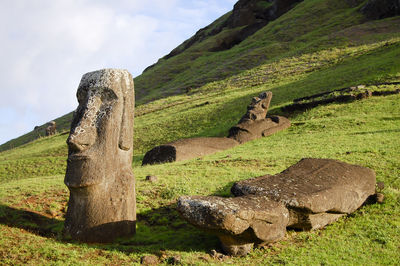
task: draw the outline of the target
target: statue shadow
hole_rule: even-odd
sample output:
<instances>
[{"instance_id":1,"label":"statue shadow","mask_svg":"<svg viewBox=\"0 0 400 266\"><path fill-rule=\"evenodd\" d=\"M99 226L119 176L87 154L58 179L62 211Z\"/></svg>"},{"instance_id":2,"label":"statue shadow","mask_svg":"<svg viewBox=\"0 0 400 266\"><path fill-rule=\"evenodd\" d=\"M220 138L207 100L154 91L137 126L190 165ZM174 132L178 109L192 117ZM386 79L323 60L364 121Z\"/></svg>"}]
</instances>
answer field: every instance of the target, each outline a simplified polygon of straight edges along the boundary
<instances>
[{"instance_id":1,"label":"statue shadow","mask_svg":"<svg viewBox=\"0 0 400 266\"><path fill-rule=\"evenodd\" d=\"M128 255L132 253L142 253L153 254L159 257L165 251L208 252L212 249L219 249L218 240L215 236L199 230L189 224L181 218L175 208L175 204L171 204L139 213L137 215L138 220L136 224L136 234L131 237L118 239L112 243L80 243L64 236L63 230L64 226L64 220L49 217L36 212L11 207L4 205L0 205L0 224L10 227L23 229L32 234L47 238L53 239L61 243L73 243L79 245L84 245L103 250L118 251Z\"/></svg>"},{"instance_id":2,"label":"statue shadow","mask_svg":"<svg viewBox=\"0 0 400 266\"><path fill-rule=\"evenodd\" d=\"M49 217L36 212L20 209L18 209L4 205L0 205L0 224L7 225L5 226L23 229L29 232L43 237L55 239L61 239L62 230L64 223L64 221Z\"/></svg>"}]
</instances>

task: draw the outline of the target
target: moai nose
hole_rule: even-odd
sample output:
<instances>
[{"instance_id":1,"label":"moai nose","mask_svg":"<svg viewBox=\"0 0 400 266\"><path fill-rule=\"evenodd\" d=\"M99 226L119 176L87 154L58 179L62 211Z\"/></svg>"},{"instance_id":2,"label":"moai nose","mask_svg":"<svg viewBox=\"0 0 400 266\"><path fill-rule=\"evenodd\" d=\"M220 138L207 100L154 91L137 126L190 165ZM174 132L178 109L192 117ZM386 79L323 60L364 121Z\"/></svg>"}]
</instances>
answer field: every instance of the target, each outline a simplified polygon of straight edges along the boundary
<instances>
[{"instance_id":1,"label":"moai nose","mask_svg":"<svg viewBox=\"0 0 400 266\"><path fill-rule=\"evenodd\" d=\"M67 145L68 143L69 149L73 152L81 152L87 149L94 144L97 135L96 128L94 121L95 118L86 110L81 116L77 124L71 131L70 135L67 140Z\"/></svg>"}]
</instances>

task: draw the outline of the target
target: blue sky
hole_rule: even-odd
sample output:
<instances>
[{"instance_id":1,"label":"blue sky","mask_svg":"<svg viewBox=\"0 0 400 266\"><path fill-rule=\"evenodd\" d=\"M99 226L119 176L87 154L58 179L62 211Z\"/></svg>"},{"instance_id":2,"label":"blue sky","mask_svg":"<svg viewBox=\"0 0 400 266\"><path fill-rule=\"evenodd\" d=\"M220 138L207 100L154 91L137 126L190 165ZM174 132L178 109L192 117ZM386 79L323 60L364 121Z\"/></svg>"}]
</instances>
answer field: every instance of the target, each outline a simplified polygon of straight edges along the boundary
<instances>
[{"instance_id":1,"label":"blue sky","mask_svg":"<svg viewBox=\"0 0 400 266\"><path fill-rule=\"evenodd\" d=\"M81 77L84 73L104 68L126 68L136 77L148 66L152 64L195 33L199 29L206 26L220 16L231 10L236 0L111 0L6 0L0 2L0 102L0 144L30 131L37 125L41 125L75 109L77 105L75 93Z\"/></svg>"}]
</instances>

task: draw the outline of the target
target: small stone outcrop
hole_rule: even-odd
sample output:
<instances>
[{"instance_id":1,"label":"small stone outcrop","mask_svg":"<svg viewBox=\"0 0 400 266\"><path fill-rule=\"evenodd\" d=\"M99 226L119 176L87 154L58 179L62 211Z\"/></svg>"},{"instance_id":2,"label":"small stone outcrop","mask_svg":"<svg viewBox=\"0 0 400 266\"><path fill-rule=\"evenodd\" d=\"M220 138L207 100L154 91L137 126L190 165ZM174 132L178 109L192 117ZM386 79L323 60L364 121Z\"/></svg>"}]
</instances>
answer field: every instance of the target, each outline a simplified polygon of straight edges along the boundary
<instances>
[{"instance_id":1,"label":"small stone outcrop","mask_svg":"<svg viewBox=\"0 0 400 266\"><path fill-rule=\"evenodd\" d=\"M361 12L369 19L377 20L400 15L400 0L370 0L361 8Z\"/></svg>"},{"instance_id":2,"label":"small stone outcrop","mask_svg":"<svg viewBox=\"0 0 400 266\"><path fill-rule=\"evenodd\" d=\"M70 134L67 140L68 150L67 170L64 182L70 191L70 195L65 223L65 233L74 239L86 242L110 242L119 237L130 236L135 234L136 218L135 182L132 170L134 102L134 87L132 75L127 70L109 69L105 69L85 74L82 78L77 93L79 104L72 121Z\"/></svg>"},{"instance_id":3,"label":"small stone outcrop","mask_svg":"<svg viewBox=\"0 0 400 266\"><path fill-rule=\"evenodd\" d=\"M141 165L167 163L169 162L180 161L200 157L220 151L228 149L240 144L234 140L229 138L207 137L201 137L199 138L195 138L179 140L168 144L158 146L154 148L146 153Z\"/></svg>"},{"instance_id":4,"label":"small stone outcrop","mask_svg":"<svg viewBox=\"0 0 400 266\"><path fill-rule=\"evenodd\" d=\"M251 104L247 107L247 112L241 119L238 124L230 129L228 138L232 138L240 143L242 143L263 137L268 136L272 134L290 127L290 122L287 118L280 116L267 116L268 109L271 101L272 96L272 92L264 92L259 95L259 97L253 97Z\"/></svg>"},{"instance_id":5,"label":"small stone outcrop","mask_svg":"<svg viewBox=\"0 0 400 266\"><path fill-rule=\"evenodd\" d=\"M56 126L56 122L54 121L50 121L52 122L49 122L47 127L45 129L45 135L47 136L51 136L56 134L57 132Z\"/></svg>"},{"instance_id":6,"label":"small stone outcrop","mask_svg":"<svg viewBox=\"0 0 400 266\"><path fill-rule=\"evenodd\" d=\"M144 157L141 165L166 163L171 162L192 159L228 149L245 142L263 137L268 136L274 133L290 127L290 122L287 118L280 116L267 116L268 110L272 96L272 92L263 92L258 97L254 97L246 113L241 119L238 124L230 129L228 137L204 137L185 139L158 146L147 152Z\"/></svg>"},{"instance_id":7,"label":"small stone outcrop","mask_svg":"<svg viewBox=\"0 0 400 266\"><path fill-rule=\"evenodd\" d=\"M366 201L368 197L375 194L375 187L376 179L375 174L371 169L334 160L326 159L304 159L279 174L272 176L268 175L235 183L231 190L235 198L188 196L181 197L178 201L177 209L185 219L196 226L215 233L221 241L223 249L230 255L245 255L250 251L253 245L264 245L278 240L284 236L287 227L305 230L313 230L321 228L335 221L339 218L356 210Z\"/></svg>"}]
</instances>

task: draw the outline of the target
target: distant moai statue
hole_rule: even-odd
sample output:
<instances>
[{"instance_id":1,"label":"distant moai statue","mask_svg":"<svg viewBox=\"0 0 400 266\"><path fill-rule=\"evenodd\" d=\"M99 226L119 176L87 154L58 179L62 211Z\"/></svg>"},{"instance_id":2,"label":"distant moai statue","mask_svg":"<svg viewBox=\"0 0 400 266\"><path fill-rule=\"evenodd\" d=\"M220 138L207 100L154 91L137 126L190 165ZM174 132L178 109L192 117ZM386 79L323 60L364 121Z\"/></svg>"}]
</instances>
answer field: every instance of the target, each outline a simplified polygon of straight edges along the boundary
<instances>
[{"instance_id":1,"label":"distant moai statue","mask_svg":"<svg viewBox=\"0 0 400 266\"><path fill-rule=\"evenodd\" d=\"M65 183L70 191L70 195L65 224L65 233L74 239L86 242L110 242L119 237L130 236L135 233L136 223L136 211L135 182L132 170L133 139L134 99L134 85L132 76L128 71L115 69L105 69L85 74L82 78L77 93L79 105L75 112L67 142L69 149Z\"/></svg>"},{"instance_id":2,"label":"distant moai statue","mask_svg":"<svg viewBox=\"0 0 400 266\"><path fill-rule=\"evenodd\" d=\"M290 127L290 122L287 118L280 116L267 116L267 114L272 97L272 92L262 92L258 97L253 97L251 104L247 107L247 111L245 115L243 115L238 124L233 127L229 130L228 138L232 138L240 143L244 143L248 141L271 135L272 134L287 128Z\"/></svg>"},{"instance_id":3,"label":"distant moai statue","mask_svg":"<svg viewBox=\"0 0 400 266\"><path fill-rule=\"evenodd\" d=\"M45 130L45 134L46 136L50 136L55 134L57 133L56 126L56 122L54 121L52 121L48 123L48 125Z\"/></svg>"}]
</instances>

